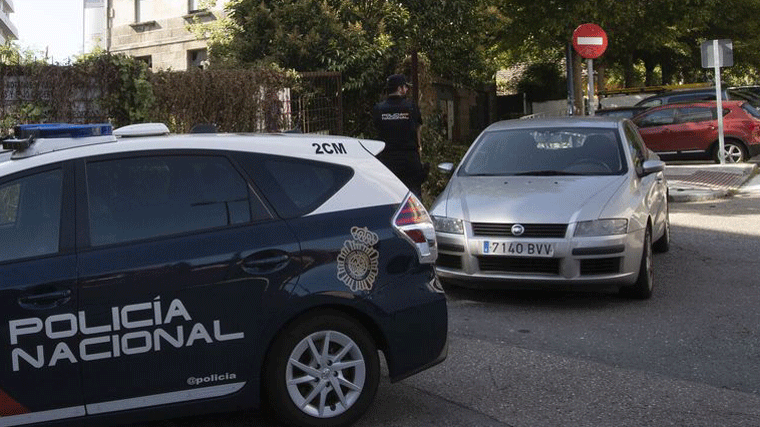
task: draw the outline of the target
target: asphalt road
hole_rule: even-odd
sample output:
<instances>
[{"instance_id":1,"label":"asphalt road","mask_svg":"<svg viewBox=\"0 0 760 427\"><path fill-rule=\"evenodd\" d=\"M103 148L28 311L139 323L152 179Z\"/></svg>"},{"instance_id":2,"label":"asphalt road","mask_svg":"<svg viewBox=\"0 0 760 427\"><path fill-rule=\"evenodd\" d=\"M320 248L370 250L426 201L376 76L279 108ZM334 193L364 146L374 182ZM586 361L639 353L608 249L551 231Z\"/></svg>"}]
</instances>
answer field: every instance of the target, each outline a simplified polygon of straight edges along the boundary
<instances>
[{"instance_id":1,"label":"asphalt road","mask_svg":"<svg viewBox=\"0 0 760 427\"><path fill-rule=\"evenodd\" d=\"M760 192L718 201L670 205L673 237L671 252L655 255L656 281L654 297L647 301L632 301L610 293L560 293L447 289L450 314L450 353L445 363L396 384L381 383L376 401L357 427L391 426L760 426L760 265ZM154 423L150 426L276 426L264 416L248 412Z\"/></svg>"}]
</instances>

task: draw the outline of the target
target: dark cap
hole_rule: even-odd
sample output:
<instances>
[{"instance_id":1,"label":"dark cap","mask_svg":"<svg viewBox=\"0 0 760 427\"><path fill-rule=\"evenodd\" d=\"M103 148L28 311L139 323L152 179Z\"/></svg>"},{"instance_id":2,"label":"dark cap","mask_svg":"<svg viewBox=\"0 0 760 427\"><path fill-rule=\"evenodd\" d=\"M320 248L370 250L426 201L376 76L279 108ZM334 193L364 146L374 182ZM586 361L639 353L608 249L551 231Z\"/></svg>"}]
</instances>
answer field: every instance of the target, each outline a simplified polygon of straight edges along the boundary
<instances>
[{"instance_id":1,"label":"dark cap","mask_svg":"<svg viewBox=\"0 0 760 427\"><path fill-rule=\"evenodd\" d=\"M401 74L395 74L388 77L386 81L386 85L385 89L388 91L392 91L396 90L399 86L412 86L408 83L407 83L405 75Z\"/></svg>"}]
</instances>

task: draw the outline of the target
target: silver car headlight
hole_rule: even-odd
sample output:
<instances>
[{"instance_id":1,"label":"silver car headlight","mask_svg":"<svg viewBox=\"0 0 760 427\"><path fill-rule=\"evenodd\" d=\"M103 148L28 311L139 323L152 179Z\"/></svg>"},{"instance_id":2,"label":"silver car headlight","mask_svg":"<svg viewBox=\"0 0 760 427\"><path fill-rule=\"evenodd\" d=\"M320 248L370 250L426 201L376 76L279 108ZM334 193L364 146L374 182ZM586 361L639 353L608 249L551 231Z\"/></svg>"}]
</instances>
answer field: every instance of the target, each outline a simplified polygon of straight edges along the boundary
<instances>
[{"instance_id":1,"label":"silver car headlight","mask_svg":"<svg viewBox=\"0 0 760 427\"><path fill-rule=\"evenodd\" d=\"M464 230L463 221L460 219L438 216L433 215L432 220L436 231L445 233L458 234L464 234Z\"/></svg>"},{"instance_id":2,"label":"silver car headlight","mask_svg":"<svg viewBox=\"0 0 760 427\"><path fill-rule=\"evenodd\" d=\"M574 234L577 237L605 236L612 235L627 234L628 220L626 219L599 219L601 220L586 221L578 222Z\"/></svg>"}]
</instances>

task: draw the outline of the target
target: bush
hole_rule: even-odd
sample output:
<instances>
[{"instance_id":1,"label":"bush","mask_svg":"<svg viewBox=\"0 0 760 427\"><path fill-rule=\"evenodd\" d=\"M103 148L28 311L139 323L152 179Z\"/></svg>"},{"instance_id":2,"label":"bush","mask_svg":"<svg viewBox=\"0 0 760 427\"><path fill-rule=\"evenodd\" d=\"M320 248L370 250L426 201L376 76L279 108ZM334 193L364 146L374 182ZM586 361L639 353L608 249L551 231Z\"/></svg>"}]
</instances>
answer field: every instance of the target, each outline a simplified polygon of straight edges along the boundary
<instances>
[{"instance_id":1,"label":"bush","mask_svg":"<svg viewBox=\"0 0 760 427\"><path fill-rule=\"evenodd\" d=\"M437 169L438 164L446 162L452 162L456 166L470 146L457 144L447 140L443 131L443 122L440 114L431 114L426 116L423 120L425 124L422 128L421 135L421 161L429 165L430 171L428 176L422 187L423 193L423 203L426 207L430 207L436 198L444 189L448 182L450 177Z\"/></svg>"}]
</instances>

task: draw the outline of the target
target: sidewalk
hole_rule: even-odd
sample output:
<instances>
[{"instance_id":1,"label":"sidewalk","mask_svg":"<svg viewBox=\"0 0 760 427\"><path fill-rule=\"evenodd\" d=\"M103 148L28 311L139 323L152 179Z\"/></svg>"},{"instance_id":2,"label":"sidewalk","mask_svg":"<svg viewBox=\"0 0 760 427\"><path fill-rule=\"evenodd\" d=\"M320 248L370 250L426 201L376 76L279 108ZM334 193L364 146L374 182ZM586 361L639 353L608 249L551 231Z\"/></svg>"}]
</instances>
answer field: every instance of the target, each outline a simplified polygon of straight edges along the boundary
<instances>
[{"instance_id":1,"label":"sidewalk","mask_svg":"<svg viewBox=\"0 0 760 427\"><path fill-rule=\"evenodd\" d=\"M755 181L760 179L757 175L758 167L757 162L759 158L755 157L749 163L731 164L718 164L706 162L668 162L664 173L668 182L670 202L686 202L701 201L729 197L741 189L745 183L754 185ZM747 182L754 177L751 184Z\"/></svg>"}]
</instances>

